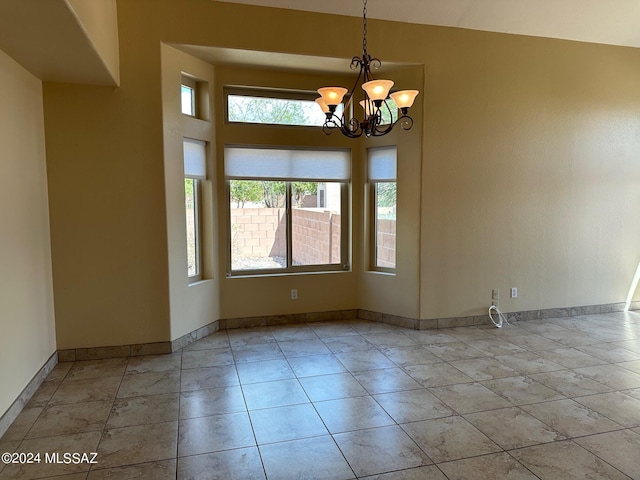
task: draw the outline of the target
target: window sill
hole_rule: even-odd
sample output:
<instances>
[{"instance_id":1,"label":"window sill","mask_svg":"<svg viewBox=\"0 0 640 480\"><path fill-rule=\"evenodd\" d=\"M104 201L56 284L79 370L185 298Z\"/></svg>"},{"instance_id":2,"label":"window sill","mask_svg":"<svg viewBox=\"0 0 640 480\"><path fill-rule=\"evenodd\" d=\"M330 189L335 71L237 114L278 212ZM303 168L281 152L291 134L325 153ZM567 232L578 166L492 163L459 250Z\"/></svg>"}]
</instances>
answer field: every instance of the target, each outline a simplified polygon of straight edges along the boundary
<instances>
[{"instance_id":1,"label":"window sill","mask_svg":"<svg viewBox=\"0 0 640 480\"><path fill-rule=\"evenodd\" d=\"M188 286L189 287L197 286L208 283L213 281L213 279L198 279L191 281L192 280L189 281Z\"/></svg>"}]
</instances>

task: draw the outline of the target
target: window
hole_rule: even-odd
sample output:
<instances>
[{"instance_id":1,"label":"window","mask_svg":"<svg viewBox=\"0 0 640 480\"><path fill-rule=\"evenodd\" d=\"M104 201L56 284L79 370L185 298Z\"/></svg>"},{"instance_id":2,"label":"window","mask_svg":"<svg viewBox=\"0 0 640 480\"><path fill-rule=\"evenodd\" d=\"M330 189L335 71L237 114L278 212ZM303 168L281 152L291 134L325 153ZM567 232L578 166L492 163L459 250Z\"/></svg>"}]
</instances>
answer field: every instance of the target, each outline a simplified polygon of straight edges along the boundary
<instances>
[{"instance_id":1,"label":"window","mask_svg":"<svg viewBox=\"0 0 640 480\"><path fill-rule=\"evenodd\" d=\"M308 150L225 147L225 172L228 188L229 210L229 271L233 274L249 274L340 270L348 268L348 186L350 178L350 152L346 150Z\"/></svg>"},{"instance_id":2,"label":"window","mask_svg":"<svg viewBox=\"0 0 640 480\"><path fill-rule=\"evenodd\" d=\"M383 148L368 149L368 181L370 186L371 222L371 259L370 263L373 270L393 272L396 266L396 227L397 185L396 181L397 155L396 147L385 147Z\"/></svg>"},{"instance_id":3,"label":"window","mask_svg":"<svg viewBox=\"0 0 640 480\"><path fill-rule=\"evenodd\" d=\"M181 86L181 109L182 113L191 116L195 116L195 90L194 86L183 84Z\"/></svg>"},{"instance_id":4,"label":"window","mask_svg":"<svg viewBox=\"0 0 640 480\"><path fill-rule=\"evenodd\" d=\"M321 127L324 123L325 115L314 100L318 95L314 93L277 91L245 91L240 89L227 91L226 95L227 101L227 119L230 122L278 125L315 126ZM340 109L338 115L342 114Z\"/></svg>"},{"instance_id":5,"label":"window","mask_svg":"<svg viewBox=\"0 0 640 480\"><path fill-rule=\"evenodd\" d=\"M187 271L188 277L191 282L202 280L201 239L201 203L200 186L201 180L206 179L206 142L190 139L183 139L185 190L186 234L187 244Z\"/></svg>"}]
</instances>

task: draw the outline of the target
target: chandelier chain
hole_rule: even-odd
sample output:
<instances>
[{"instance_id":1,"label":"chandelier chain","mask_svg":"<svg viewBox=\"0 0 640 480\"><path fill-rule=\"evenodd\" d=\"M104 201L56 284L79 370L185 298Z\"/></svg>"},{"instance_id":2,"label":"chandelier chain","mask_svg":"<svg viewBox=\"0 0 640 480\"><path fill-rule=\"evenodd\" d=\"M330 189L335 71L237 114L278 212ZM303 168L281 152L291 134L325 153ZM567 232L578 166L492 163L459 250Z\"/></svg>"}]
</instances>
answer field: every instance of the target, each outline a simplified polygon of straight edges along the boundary
<instances>
[{"instance_id":1,"label":"chandelier chain","mask_svg":"<svg viewBox=\"0 0 640 480\"><path fill-rule=\"evenodd\" d=\"M366 56L367 52L367 38L366 40L367 32L367 16L366 18L367 10L367 0L363 0L363 56Z\"/></svg>"}]
</instances>

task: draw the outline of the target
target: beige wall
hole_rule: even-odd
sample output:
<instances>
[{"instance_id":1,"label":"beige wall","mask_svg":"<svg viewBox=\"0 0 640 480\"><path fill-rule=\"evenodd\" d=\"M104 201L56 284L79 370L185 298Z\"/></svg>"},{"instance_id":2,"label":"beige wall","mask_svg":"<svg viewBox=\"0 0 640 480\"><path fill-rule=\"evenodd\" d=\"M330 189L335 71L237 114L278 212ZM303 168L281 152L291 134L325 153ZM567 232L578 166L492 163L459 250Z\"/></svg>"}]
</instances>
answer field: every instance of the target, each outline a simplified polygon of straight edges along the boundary
<instances>
[{"instance_id":1,"label":"beige wall","mask_svg":"<svg viewBox=\"0 0 640 480\"><path fill-rule=\"evenodd\" d=\"M0 377L0 416L5 412L32 378L56 350L47 193L47 179L41 82L5 54L0 50L0 125Z\"/></svg>"},{"instance_id":2,"label":"beige wall","mask_svg":"<svg viewBox=\"0 0 640 480\"><path fill-rule=\"evenodd\" d=\"M212 118L191 118L181 114L180 93L181 79L183 74L196 79L202 84L198 93L208 101L212 96L214 81L212 66L166 45L162 45L162 85L164 140L164 169L165 177L170 299L171 341L219 319L219 278L217 274L217 260L214 256L219 238L214 234L218 216L212 204L217 194L216 173L213 160L215 140ZM186 266L187 262L183 151L183 141L184 137L207 142L207 179L201 181L202 237L201 253L203 257L202 280L196 283L189 284Z\"/></svg>"},{"instance_id":3,"label":"beige wall","mask_svg":"<svg viewBox=\"0 0 640 480\"><path fill-rule=\"evenodd\" d=\"M427 93L423 171L421 298L422 317L461 316L479 313L490 304L492 287L501 290L500 308L507 311L625 302L640 255L640 136L640 89L640 50L553 40L446 30L439 39L449 47L440 52L432 48L427 71ZM519 298L508 299L508 288L518 286Z\"/></svg>"},{"instance_id":4,"label":"beige wall","mask_svg":"<svg viewBox=\"0 0 640 480\"><path fill-rule=\"evenodd\" d=\"M215 169L211 206L217 211L212 252L213 301L180 327L173 320L173 271L180 269L171 232L180 224L167 202L179 198L165 169L168 156L176 154L176 146L166 144L167 128L182 128L162 115L161 42L190 44L349 59L360 50L361 19L202 1L141 0L118 2L121 88L44 84L58 343L66 348L166 340L203 321L210 311L224 318L354 308L362 308L419 319L480 314L488 307L492 287L501 289L500 305L504 311L623 302L640 256L639 189L640 52L634 49L370 20L367 37L370 52L384 61L417 65L395 76L420 89L414 130L376 141L355 142L306 130L261 128L236 130L222 121L222 85L231 83L307 89L338 81L335 75L291 74L269 69L215 67L214 98L215 148L211 160ZM221 149L225 143L281 145L346 146L352 149L352 271L332 274L257 278L226 278L227 233ZM367 273L363 157L368 146L389 144L398 141L398 267L396 276ZM519 287L520 297L512 301L505 297L509 286ZM298 301L288 299L291 287L299 289ZM341 35L326 35L327 24Z\"/></svg>"},{"instance_id":5,"label":"beige wall","mask_svg":"<svg viewBox=\"0 0 640 480\"><path fill-rule=\"evenodd\" d=\"M115 84L119 84L119 46L118 37L116 0L101 0L97 2L94 0L66 0L77 17L78 20L96 53L113 79Z\"/></svg>"}]
</instances>

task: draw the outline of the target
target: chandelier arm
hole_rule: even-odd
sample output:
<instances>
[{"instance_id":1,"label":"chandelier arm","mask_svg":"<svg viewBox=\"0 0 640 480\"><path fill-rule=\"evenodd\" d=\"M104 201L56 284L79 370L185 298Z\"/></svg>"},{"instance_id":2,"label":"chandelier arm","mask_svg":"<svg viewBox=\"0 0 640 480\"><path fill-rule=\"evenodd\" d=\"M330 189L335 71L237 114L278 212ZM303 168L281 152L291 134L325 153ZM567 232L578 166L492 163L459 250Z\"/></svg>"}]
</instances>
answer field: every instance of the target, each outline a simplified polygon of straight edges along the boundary
<instances>
[{"instance_id":1,"label":"chandelier arm","mask_svg":"<svg viewBox=\"0 0 640 480\"><path fill-rule=\"evenodd\" d=\"M406 131L410 130L412 127L414 122L411 116L407 115L402 115L396 122L396 123L400 123L401 128Z\"/></svg>"}]
</instances>

